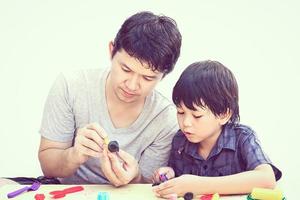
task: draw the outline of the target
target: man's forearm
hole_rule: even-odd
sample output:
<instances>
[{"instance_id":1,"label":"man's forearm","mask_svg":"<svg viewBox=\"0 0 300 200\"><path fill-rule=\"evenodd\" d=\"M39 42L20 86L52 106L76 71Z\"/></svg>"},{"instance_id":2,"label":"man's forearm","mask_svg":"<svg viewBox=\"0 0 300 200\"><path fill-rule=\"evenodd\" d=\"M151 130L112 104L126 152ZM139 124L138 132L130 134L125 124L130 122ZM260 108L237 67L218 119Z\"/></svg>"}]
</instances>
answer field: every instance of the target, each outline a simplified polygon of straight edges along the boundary
<instances>
[{"instance_id":1,"label":"man's forearm","mask_svg":"<svg viewBox=\"0 0 300 200\"><path fill-rule=\"evenodd\" d=\"M62 149L52 148L46 149L40 152L39 153L39 158L42 170L45 176L52 177L67 177L71 175L77 170L80 165L80 163L75 163L73 158L72 160L72 153L73 147L71 147L67 149Z\"/></svg>"}]
</instances>

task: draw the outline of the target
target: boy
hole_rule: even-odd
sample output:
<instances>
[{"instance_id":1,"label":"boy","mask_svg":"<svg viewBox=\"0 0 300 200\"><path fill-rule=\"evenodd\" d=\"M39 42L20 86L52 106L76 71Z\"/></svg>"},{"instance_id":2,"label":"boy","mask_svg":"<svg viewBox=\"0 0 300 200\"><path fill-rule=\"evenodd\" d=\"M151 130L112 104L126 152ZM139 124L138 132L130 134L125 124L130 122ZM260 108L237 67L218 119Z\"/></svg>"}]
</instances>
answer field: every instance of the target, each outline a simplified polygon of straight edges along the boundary
<instances>
[{"instance_id":1,"label":"boy","mask_svg":"<svg viewBox=\"0 0 300 200\"><path fill-rule=\"evenodd\" d=\"M171 153L168 166L160 168L153 174L153 182L159 182L159 175L165 174L169 180L153 188L157 196L166 198L175 193L179 196L183 196L186 192L191 192L195 194L211 194L215 193L226 194L236 194L249 193L255 187L274 188L276 181L280 179L282 173L271 162L267 156L262 150L255 133L251 128L239 123L238 86L235 78L231 71L220 63L216 61L205 61L194 63L187 67L182 74L174 87L172 98L177 108L177 117L180 129L173 139Z\"/></svg>"}]
</instances>

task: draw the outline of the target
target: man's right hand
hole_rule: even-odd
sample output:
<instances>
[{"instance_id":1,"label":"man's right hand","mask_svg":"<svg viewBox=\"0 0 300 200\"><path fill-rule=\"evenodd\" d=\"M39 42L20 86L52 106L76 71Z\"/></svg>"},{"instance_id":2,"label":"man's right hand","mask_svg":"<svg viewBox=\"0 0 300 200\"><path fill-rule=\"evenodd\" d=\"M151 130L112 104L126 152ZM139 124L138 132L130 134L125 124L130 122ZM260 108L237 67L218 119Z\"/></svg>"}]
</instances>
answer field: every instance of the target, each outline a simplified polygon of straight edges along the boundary
<instances>
[{"instance_id":1,"label":"man's right hand","mask_svg":"<svg viewBox=\"0 0 300 200\"><path fill-rule=\"evenodd\" d=\"M85 127L77 129L76 134L74 145L72 151L72 157L79 163L77 164L82 164L87 161L90 157L95 157L99 158L100 154L103 152L103 148L104 138L107 137L107 134L103 128L97 123L90 123L92 124L87 124Z\"/></svg>"},{"instance_id":2,"label":"man's right hand","mask_svg":"<svg viewBox=\"0 0 300 200\"><path fill-rule=\"evenodd\" d=\"M101 155L104 138L108 136L100 125L96 123L91 123L82 128L77 129L73 146L72 141L66 142L59 142L53 141L43 137L41 137L39 152L39 159L41 164L42 170L45 176L54 177L67 177L72 175L78 168L82 164L87 161L89 157L95 157L99 158Z\"/></svg>"}]
</instances>

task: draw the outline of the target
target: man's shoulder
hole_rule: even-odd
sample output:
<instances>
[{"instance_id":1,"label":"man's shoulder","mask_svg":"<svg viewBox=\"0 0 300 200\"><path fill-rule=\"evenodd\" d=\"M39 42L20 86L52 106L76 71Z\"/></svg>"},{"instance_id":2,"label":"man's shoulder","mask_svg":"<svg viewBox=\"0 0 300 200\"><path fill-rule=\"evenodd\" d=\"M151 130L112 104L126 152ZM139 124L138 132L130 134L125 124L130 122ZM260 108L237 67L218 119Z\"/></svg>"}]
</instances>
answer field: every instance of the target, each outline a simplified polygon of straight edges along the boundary
<instances>
[{"instance_id":1,"label":"man's shoulder","mask_svg":"<svg viewBox=\"0 0 300 200\"><path fill-rule=\"evenodd\" d=\"M89 68L85 69L78 69L62 71L61 74L64 78L68 83L80 82L88 80L95 80L99 79L99 75L100 76L107 70L104 68Z\"/></svg>"},{"instance_id":2,"label":"man's shoulder","mask_svg":"<svg viewBox=\"0 0 300 200\"><path fill-rule=\"evenodd\" d=\"M166 109L167 112L173 112L176 108L174 104L165 96L160 92L156 90L154 90L152 94L152 98L151 99L153 104L154 102L156 106L162 109Z\"/></svg>"},{"instance_id":3,"label":"man's shoulder","mask_svg":"<svg viewBox=\"0 0 300 200\"><path fill-rule=\"evenodd\" d=\"M59 87L65 87L70 92L70 96L72 93L73 95L79 92L79 93L83 91L89 90L96 87L99 87L104 73L106 72L106 70L101 68L91 68L87 69L82 69L66 70L61 72L56 81L56 85Z\"/></svg>"},{"instance_id":4,"label":"man's shoulder","mask_svg":"<svg viewBox=\"0 0 300 200\"><path fill-rule=\"evenodd\" d=\"M152 114L160 118L165 122L172 121L172 124L177 124L176 112L176 108L174 104L172 102L159 92L154 90L154 94L152 96L151 109Z\"/></svg>"}]
</instances>

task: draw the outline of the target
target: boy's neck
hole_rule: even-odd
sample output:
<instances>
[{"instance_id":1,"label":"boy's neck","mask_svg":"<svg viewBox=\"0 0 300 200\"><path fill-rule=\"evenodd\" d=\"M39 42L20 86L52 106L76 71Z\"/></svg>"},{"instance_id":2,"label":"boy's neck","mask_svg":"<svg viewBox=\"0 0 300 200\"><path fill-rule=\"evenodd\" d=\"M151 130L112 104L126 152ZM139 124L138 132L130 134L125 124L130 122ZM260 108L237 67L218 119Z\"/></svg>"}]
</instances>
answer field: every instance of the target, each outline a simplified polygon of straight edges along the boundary
<instances>
[{"instance_id":1,"label":"boy's neck","mask_svg":"<svg viewBox=\"0 0 300 200\"><path fill-rule=\"evenodd\" d=\"M199 145L198 150L198 154L206 160L208 157L213 148L216 144L219 137L222 131L222 129L221 129L214 134L208 138L200 142Z\"/></svg>"}]
</instances>

